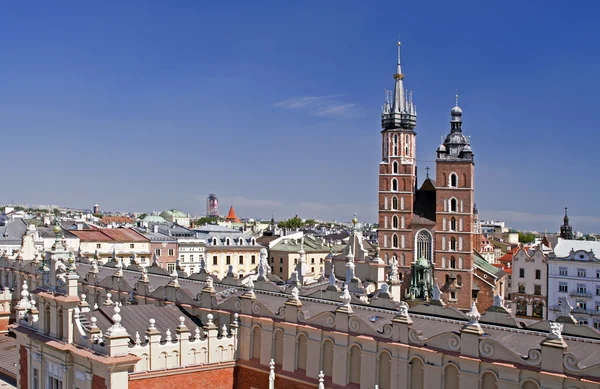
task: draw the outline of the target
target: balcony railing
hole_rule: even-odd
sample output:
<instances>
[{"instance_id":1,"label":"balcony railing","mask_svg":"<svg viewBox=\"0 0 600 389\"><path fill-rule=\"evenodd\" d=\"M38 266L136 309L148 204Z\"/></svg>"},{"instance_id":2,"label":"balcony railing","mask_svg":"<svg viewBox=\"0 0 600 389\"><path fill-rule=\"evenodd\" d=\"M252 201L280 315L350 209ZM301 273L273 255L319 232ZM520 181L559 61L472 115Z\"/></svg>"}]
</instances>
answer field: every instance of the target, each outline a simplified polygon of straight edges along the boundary
<instances>
[{"instance_id":1,"label":"balcony railing","mask_svg":"<svg viewBox=\"0 0 600 389\"><path fill-rule=\"evenodd\" d=\"M596 310L591 310L579 308L573 308L572 312L575 313L585 314L590 315L600 315L600 311Z\"/></svg>"},{"instance_id":2,"label":"balcony railing","mask_svg":"<svg viewBox=\"0 0 600 389\"><path fill-rule=\"evenodd\" d=\"M568 294L573 297L579 297L588 298L592 298L592 297L591 293L572 292L571 292Z\"/></svg>"}]
</instances>

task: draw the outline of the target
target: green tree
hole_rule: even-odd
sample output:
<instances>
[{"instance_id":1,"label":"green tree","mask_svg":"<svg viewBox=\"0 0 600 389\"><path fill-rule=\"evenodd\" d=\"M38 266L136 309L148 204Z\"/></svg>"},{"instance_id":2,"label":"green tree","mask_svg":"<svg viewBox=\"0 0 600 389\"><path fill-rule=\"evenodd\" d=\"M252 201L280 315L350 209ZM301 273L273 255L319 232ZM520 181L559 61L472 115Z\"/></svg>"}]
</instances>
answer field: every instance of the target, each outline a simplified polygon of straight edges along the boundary
<instances>
[{"instance_id":1,"label":"green tree","mask_svg":"<svg viewBox=\"0 0 600 389\"><path fill-rule=\"evenodd\" d=\"M278 225L280 228L297 229L301 228L305 225L304 220L300 219L297 215L285 221L280 222Z\"/></svg>"},{"instance_id":2,"label":"green tree","mask_svg":"<svg viewBox=\"0 0 600 389\"><path fill-rule=\"evenodd\" d=\"M519 242L526 243L530 243L535 241L536 235L532 233L528 232L523 232L519 231L518 233L519 237Z\"/></svg>"},{"instance_id":3,"label":"green tree","mask_svg":"<svg viewBox=\"0 0 600 389\"><path fill-rule=\"evenodd\" d=\"M217 219L216 217L206 216L204 217L202 217L193 221L193 225L197 227L197 226L201 226L211 224L213 224Z\"/></svg>"}]
</instances>

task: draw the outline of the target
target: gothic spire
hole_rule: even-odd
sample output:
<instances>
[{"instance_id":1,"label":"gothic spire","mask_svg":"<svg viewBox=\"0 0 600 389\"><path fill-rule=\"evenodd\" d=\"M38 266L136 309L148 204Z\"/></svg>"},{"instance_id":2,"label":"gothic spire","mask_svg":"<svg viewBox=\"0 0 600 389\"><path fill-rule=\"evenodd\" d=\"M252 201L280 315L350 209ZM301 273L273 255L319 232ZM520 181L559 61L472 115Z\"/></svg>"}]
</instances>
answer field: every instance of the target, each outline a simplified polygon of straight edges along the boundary
<instances>
[{"instance_id":1,"label":"gothic spire","mask_svg":"<svg viewBox=\"0 0 600 389\"><path fill-rule=\"evenodd\" d=\"M395 75L394 73L395 84L393 104L393 113L400 113L405 110L405 98L403 85L403 81L404 75L402 74L400 56L400 50L401 42L397 41L397 67Z\"/></svg>"}]
</instances>

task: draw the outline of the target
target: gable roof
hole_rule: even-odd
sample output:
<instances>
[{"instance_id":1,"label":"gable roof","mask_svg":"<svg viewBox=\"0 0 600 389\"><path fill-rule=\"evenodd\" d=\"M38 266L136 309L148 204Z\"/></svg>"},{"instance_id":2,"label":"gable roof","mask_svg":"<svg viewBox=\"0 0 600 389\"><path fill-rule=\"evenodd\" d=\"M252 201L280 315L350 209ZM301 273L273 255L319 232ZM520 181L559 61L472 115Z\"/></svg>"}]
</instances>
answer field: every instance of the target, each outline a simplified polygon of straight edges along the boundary
<instances>
[{"instance_id":1,"label":"gable roof","mask_svg":"<svg viewBox=\"0 0 600 389\"><path fill-rule=\"evenodd\" d=\"M503 270L496 267L485 260L478 251L474 250L474 266L491 275L497 278L501 277L505 274Z\"/></svg>"}]
</instances>

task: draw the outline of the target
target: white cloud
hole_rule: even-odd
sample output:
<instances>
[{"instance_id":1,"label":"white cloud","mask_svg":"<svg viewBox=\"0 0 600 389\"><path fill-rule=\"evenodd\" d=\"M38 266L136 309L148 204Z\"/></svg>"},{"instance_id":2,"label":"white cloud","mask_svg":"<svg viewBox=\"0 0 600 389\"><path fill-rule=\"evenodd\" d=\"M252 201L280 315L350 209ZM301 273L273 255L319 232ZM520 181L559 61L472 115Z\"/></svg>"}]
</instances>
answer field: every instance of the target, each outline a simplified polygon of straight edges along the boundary
<instances>
[{"instance_id":1,"label":"white cloud","mask_svg":"<svg viewBox=\"0 0 600 389\"><path fill-rule=\"evenodd\" d=\"M301 110L313 115L323 117L330 117L332 118L346 116L350 114L356 114L359 108L358 104L340 100L341 95L330 95L328 96L299 96L275 103L274 106L279 108Z\"/></svg>"}]
</instances>

